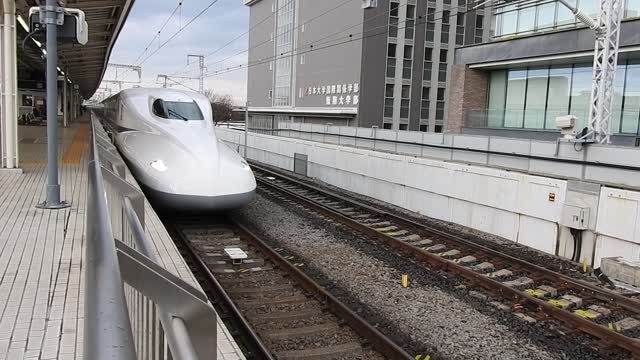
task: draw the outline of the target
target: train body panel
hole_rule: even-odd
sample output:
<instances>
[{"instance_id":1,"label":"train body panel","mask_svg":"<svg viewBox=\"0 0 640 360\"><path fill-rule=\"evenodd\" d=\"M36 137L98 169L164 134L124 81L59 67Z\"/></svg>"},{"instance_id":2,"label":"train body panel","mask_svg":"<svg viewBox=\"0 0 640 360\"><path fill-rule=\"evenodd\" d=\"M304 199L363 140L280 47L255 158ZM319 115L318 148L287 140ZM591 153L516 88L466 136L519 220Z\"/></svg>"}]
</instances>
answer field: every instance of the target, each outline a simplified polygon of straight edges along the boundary
<instances>
[{"instance_id":1,"label":"train body panel","mask_svg":"<svg viewBox=\"0 0 640 360\"><path fill-rule=\"evenodd\" d=\"M138 89L125 90L104 101L103 113L107 128L113 135L116 144L137 180L144 188L155 205L171 210L215 211L242 207L253 199L256 187L255 179L249 166L238 154L216 138L211 108L207 98L197 93L167 89Z\"/></svg>"}]
</instances>

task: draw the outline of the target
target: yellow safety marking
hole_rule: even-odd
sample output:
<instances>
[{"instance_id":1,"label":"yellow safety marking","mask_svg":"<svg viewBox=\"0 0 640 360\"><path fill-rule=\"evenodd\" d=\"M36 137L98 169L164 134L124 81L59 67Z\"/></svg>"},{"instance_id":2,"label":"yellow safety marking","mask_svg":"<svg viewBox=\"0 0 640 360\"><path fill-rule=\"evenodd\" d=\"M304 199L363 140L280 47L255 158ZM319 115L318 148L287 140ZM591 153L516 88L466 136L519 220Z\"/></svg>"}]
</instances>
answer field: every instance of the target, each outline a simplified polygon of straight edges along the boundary
<instances>
[{"instance_id":1,"label":"yellow safety marking","mask_svg":"<svg viewBox=\"0 0 640 360\"><path fill-rule=\"evenodd\" d=\"M536 297L541 298L545 296L545 293L537 289L525 289L525 292L529 293L531 295Z\"/></svg>"},{"instance_id":2,"label":"yellow safety marking","mask_svg":"<svg viewBox=\"0 0 640 360\"><path fill-rule=\"evenodd\" d=\"M415 355L414 359L416 360L420 360L422 359L422 355L420 354L416 355Z\"/></svg>"},{"instance_id":3,"label":"yellow safety marking","mask_svg":"<svg viewBox=\"0 0 640 360\"><path fill-rule=\"evenodd\" d=\"M408 274L402 274L401 277L401 285L403 288L407 288L408 286Z\"/></svg>"},{"instance_id":4,"label":"yellow safety marking","mask_svg":"<svg viewBox=\"0 0 640 360\"><path fill-rule=\"evenodd\" d=\"M391 236L396 236L401 235L401 232L397 231L393 231L395 232L385 232L386 235Z\"/></svg>"},{"instance_id":5,"label":"yellow safety marking","mask_svg":"<svg viewBox=\"0 0 640 360\"><path fill-rule=\"evenodd\" d=\"M553 299L549 299L548 302L557 307L565 309L570 306L570 303L563 300Z\"/></svg>"},{"instance_id":6,"label":"yellow safety marking","mask_svg":"<svg viewBox=\"0 0 640 360\"><path fill-rule=\"evenodd\" d=\"M587 273L587 258L585 258L587 257L583 258L582 265L582 269L583 273Z\"/></svg>"},{"instance_id":7,"label":"yellow safety marking","mask_svg":"<svg viewBox=\"0 0 640 360\"><path fill-rule=\"evenodd\" d=\"M79 164L82 156L86 151L88 145L89 131L89 127L86 125L81 125L76 131L73 138L71 145L67 148L63 156L62 161L63 164Z\"/></svg>"},{"instance_id":8,"label":"yellow safety marking","mask_svg":"<svg viewBox=\"0 0 640 360\"><path fill-rule=\"evenodd\" d=\"M620 333L621 329L619 325L615 323L608 323L608 327L609 329Z\"/></svg>"},{"instance_id":9,"label":"yellow safety marking","mask_svg":"<svg viewBox=\"0 0 640 360\"><path fill-rule=\"evenodd\" d=\"M580 309L578 309L573 311L575 314L584 318L590 319L592 320L597 318L598 316L598 315L591 312Z\"/></svg>"},{"instance_id":10,"label":"yellow safety marking","mask_svg":"<svg viewBox=\"0 0 640 360\"><path fill-rule=\"evenodd\" d=\"M303 267L304 265L304 263L295 263L294 266L299 267Z\"/></svg>"},{"instance_id":11,"label":"yellow safety marking","mask_svg":"<svg viewBox=\"0 0 640 360\"><path fill-rule=\"evenodd\" d=\"M287 256L286 259L290 260L294 259L294 256Z\"/></svg>"},{"instance_id":12,"label":"yellow safety marking","mask_svg":"<svg viewBox=\"0 0 640 360\"><path fill-rule=\"evenodd\" d=\"M245 273L243 272L247 272L250 270L247 268L243 269L240 269L239 272Z\"/></svg>"},{"instance_id":13,"label":"yellow safety marking","mask_svg":"<svg viewBox=\"0 0 640 360\"><path fill-rule=\"evenodd\" d=\"M396 229L391 228L394 226L388 226L384 227L374 228L374 230L381 232L395 231Z\"/></svg>"},{"instance_id":14,"label":"yellow safety marking","mask_svg":"<svg viewBox=\"0 0 640 360\"><path fill-rule=\"evenodd\" d=\"M422 354L417 354L419 355L415 355L414 359L417 360L430 360L431 358L431 356L429 355L424 355L424 358Z\"/></svg>"}]
</instances>

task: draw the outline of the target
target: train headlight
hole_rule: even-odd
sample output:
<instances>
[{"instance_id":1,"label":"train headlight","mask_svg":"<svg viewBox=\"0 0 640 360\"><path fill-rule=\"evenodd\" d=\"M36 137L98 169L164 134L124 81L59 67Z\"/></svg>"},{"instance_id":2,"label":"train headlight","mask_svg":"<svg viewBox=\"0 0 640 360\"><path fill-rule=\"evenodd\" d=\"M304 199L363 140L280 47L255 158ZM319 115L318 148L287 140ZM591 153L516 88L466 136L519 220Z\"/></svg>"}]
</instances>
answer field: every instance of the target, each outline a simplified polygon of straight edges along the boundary
<instances>
[{"instance_id":1,"label":"train headlight","mask_svg":"<svg viewBox=\"0 0 640 360\"><path fill-rule=\"evenodd\" d=\"M249 165L245 160L241 160L241 164L243 168L243 169L248 171L250 170L250 166Z\"/></svg>"},{"instance_id":2,"label":"train headlight","mask_svg":"<svg viewBox=\"0 0 640 360\"><path fill-rule=\"evenodd\" d=\"M162 160L156 160L150 163L150 165L156 170L160 172L164 172L169 169L168 168L164 163Z\"/></svg>"}]
</instances>

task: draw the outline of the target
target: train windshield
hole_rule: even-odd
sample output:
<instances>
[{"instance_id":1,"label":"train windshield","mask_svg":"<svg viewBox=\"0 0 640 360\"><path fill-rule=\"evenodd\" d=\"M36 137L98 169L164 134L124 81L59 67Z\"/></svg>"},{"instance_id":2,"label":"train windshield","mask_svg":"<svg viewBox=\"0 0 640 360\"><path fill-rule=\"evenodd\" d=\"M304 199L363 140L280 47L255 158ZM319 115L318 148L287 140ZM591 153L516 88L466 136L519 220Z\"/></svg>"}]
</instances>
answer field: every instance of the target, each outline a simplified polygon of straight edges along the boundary
<instances>
[{"instance_id":1,"label":"train windshield","mask_svg":"<svg viewBox=\"0 0 640 360\"><path fill-rule=\"evenodd\" d=\"M153 111L155 115L168 119L185 120L204 120L204 117L199 107L195 101L191 102L182 102L162 101L159 99L153 103Z\"/></svg>"}]
</instances>

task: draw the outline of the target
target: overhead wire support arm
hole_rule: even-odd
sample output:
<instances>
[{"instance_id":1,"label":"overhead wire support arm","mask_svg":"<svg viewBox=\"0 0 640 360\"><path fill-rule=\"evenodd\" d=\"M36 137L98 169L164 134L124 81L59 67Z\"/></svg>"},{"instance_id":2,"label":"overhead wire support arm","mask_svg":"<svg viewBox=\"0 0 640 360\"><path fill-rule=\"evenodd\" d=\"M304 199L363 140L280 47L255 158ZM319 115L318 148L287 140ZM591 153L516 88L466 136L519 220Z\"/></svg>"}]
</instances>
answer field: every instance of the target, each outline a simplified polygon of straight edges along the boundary
<instances>
[{"instance_id":1,"label":"overhead wire support arm","mask_svg":"<svg viewBox=\"0 0 640 360\"><path fill-rule=\"evenodd\" d=\"M623 4L624 0L599 0L600 7L598 18L594 20L590 16L574 6L566 0L557 0L565 6L581 21L595 31L595 41L592 86L590 101L590 107L587 131L576 140L587 143L597 143L606 144L610 143L611 132L610 128L613 110L614 80L617 67L619 48L619 41Z\"/></svg>"}]
</instances>

